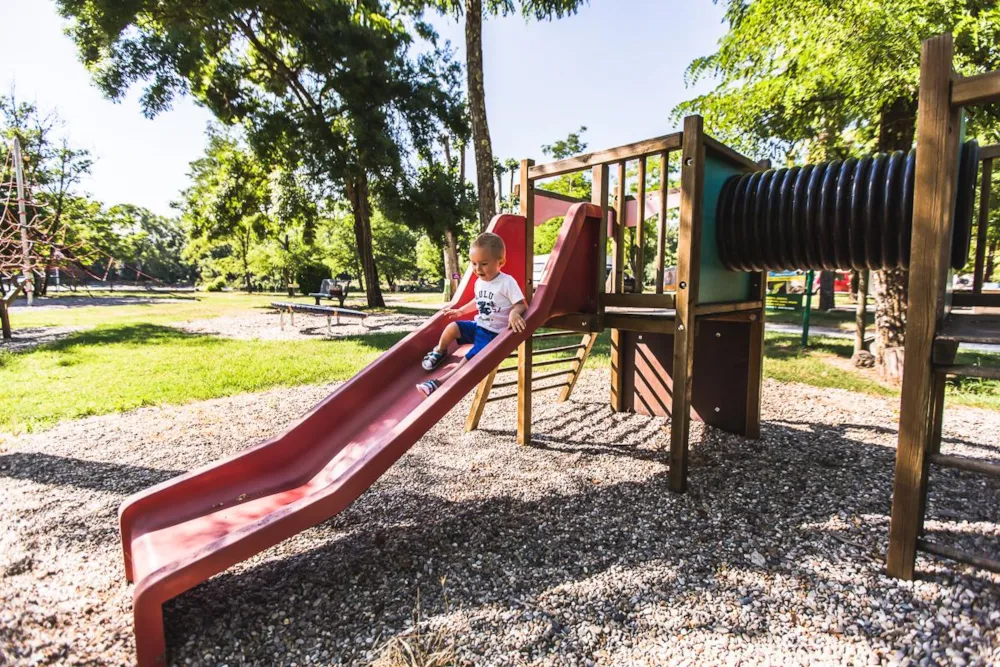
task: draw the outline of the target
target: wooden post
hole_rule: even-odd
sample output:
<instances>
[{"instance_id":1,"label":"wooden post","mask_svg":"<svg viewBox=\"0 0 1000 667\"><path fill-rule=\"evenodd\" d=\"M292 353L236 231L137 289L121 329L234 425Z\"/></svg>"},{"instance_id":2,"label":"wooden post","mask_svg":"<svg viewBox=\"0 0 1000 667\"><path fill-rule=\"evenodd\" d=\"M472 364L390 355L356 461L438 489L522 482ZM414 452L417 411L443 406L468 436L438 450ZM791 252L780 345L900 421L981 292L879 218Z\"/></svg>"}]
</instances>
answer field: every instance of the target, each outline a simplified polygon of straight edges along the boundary
<instances>
[{"instance_id":1,"label":"wooden post","mask_svg":"<svg viewBox=\"0 0 1000 667\"><path fill-rule=\"evenodd\" d=\"M854 349L853 351L855 355L864 350L864 340L866 328L866 315L869 273L867 269L857 271L858 277L858 289L856 297L857 301L855 322L856 326Z\"/></svg>"},{"instance_id":2,"label":"wooden post","mask_svg":"<svg viewBox=\"0 0 1000 667\"><path fill-rule=\"evenodd\" d=\"M987 232L989 224L992 172L993 159L985 159L982 164L982 177L980 195L980 204L978 220L976 253L975 258L973 290L973 294L981 294L984 280L985 266L985 257L987 241Z\"/></svg>"},{"instance_id":3,"label":"wooden post","mask_svg":"<svg viewBox=\"0 0 1000 667\"><path fill-rule=\"evenodd\" d=\"M493 369L478 386L465 425L465 431L469 432L477 429L480 421L497 373L499 369Z\"/></svg>"},{"instance_id":4,"label":"wooden post","mask_svg":"<svg viewBox=\"0 0 1000 667\"><path fill-rule=\"evenodd\" d=\"M705 161L704 157L703 120L699 115L684 118L681 163L681 199L677 273L671 421L671 442L669 476L670 490L681 492L686 491L690 418L691 385L694 357L694 344L700 268Z\"/></svg>"},{"instance_id":5,"label":"wooden post","mask_svg":"<svg viewBox=\"0 0 1000 667\"><path fill-rule=\"evenodd\" d=\"M637 194L637 215L636 230L634 235L636 246L636 252L635 291L640 294L643 290L645 258L644 253L644 224L646 199L646 157L641 157L638 162L638 172L637 177L638 181Z\"/></svg>"},{"instance_id":6,"label":"wooden post","mask_svg":"<svg viewBox=\"0 0 1000 667\"><path fill-rule=\"evenodd\" d=\"M665 251L667 216L667 212L669 153L664 151L660 156L660 201L657 228L656 273L656 279L655 294L663 294L663 289L665 266Z\"/></svg>"},{"instance_id":7,"label":"wooden post","mask_svg":"<svg viewBox=\"0 0 1000 667\"><path fill-rule=\"evenodd\" d=\"M623 292L624 269L624 233L626 225L625 216L626 178L626 164L624 160L617 164L616 206L615 204L616 217L612 247L612 278L613 293L619 294Z\"/></svg>"},{"instance_id":8,"label":"wooden post","mask_svg":"<svg viewBox=\"0 0 1000 667\"><path fill-rule=\"evenodd\" d=\"M33 302L34 290L31 267L30 246L26 213L24 173L24 163L19 139L15 136L13 140L13 157L18 203L19 232L22 255L22 270L24 281L23 288L25 292L27 306L32 306Z\"/></svg>"},{"instance_id":9,"label":"wooden post","mask_svg":"<svg viewBox=\"0 0 1000 667\"><path fill-rule=\"evenodd\" d=\"M612 292L618 294L623 293L624 271L624 233L626 226L626 163L623 159L617 166L616 201L615 205L616 217L612 247ZM619 329L612 329L610 333L611 380L610 395L610 403L612 410L619 412L624 411L626 403L624 393L625 376L623 365L624 352L621 348L624 338Z\"/></svg>"},{"instance_id":10,"label":"wooden post","mask_svg":"<svg viewBox=\"0 0 1000 667\"><path fill-rule=\"evenodd\" d=\"M571 369L567 376L567 384L561 391L557 399L558 402L564 402L568 400L582 371L597 337L597 333L588 333L583 336L581 343L584 347L577 351L575 358L571 363Z\"/></svg>"},{"instance_id":11,"label":"wooden post","mask_svg":"<svg viewBox=\"0 0 1000 667\"><path fill-rule=\"evenodd\" d=\"M517 412L517 443L524 445L531 443L532 399L532 365L533 361L531 336L529 336L518 348L518 389ZM533 292L533 244L534 222L533 182L529 177L529 168L534 165L534 160L521 160L520 169L520 205L521 213L525 218L525 285L524 294L526 302L530 305Z\"/></svg>"},{"instance_id":12,"label":"wooden post","mask_svg":"<svg viewBox=\"0 0 1000 667\"><path fill-rule=\"evenodd\" d=\"M607 267L608 198L609 192L609 167L605 165L595 165L592 170L592 202L601 208L601 221L599 226L597 254L598 267L596 272L598 305L596 328L602 331L604 327L604 295L606 291Z\"/></svg>"},{"instance_id":13,"label":"wooden post","mask_svg":"<svg viewBox=\"0 0 1000 667\"><path fill-rule=\"evenodd\" d=\"M913 579L916 548L922 517L928 470L927 453L933 437L935 382L932 364L933 343L938 320L943 316L955 197L955 178L962 109L951 105L953 43L950 33L923 41L922 48L918 106L917 145L908 306L906 355L902 384L899 429L887 564L890 576Z\"/></svg>"}]
</instances>

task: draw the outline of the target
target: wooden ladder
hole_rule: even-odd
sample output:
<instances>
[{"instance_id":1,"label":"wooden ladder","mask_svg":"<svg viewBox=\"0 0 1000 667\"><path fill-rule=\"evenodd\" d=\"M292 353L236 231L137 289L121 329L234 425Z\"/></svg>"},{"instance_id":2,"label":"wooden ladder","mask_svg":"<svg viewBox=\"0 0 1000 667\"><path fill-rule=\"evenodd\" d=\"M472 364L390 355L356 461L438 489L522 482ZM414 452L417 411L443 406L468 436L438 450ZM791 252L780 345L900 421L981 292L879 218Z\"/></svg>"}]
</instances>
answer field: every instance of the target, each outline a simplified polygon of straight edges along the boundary
<instances>
[{"instance_id":1,"label":"wooden ladder","mask_svg":"<svg viewBox=\"0 0 1000 667\"><path fill-rule=\"evenodd\" d=\"M552 331L534 334L531 338L533 357L547 357L554 354L573 352L573 356L563 356L531 362L532 369L569 363L570 368L566 370L558 370L537 375L531 374L531 393L556 389L561 389L557 401L564 402L569 399L597 337L598 333L584 333L579 343L547 347L533 348L534 341L581 336L579 332L565 331ZM495 382L497 375L516 372L518 365L501 366L495 369L478 385L465 427L466 433L477 429L487 403L515 398L521 393L522 388L518 379ZM516 386L516 391L491 396L492 389L502 389ZM562 377L562 382L537 386L533 383L552 379ZM517 359L518 355L514 353L507 359Z\"/></svg>"}]
</instances>

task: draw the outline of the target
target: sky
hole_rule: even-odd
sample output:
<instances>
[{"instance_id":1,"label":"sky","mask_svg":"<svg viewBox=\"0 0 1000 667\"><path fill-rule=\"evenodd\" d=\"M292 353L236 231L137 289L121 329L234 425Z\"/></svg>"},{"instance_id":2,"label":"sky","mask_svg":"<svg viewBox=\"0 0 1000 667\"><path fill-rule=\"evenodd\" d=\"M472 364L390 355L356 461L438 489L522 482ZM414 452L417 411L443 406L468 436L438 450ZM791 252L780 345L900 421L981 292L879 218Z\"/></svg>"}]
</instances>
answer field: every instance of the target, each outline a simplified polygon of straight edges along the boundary
<instances>
[{"instance_id":1,"label":"sky","mask_svg":"<svg viewBox=\"0 0 1000 667\"><path fill-rule=\"evenodd\" d=\"M709 82L685 88L683 73L692 59L711 53L725 30L720 6L708 0L593 0L575 16L551 22L526 22L519 16L486 20L483 31L487 113L496 157L545 159L540 148L586 125L584 138L592 151L676 131L669 114L676 104L707 90ZM188 164L201 155L211 114L186 98L177 100L172 109L149 120L141 114L138 88L120 103L108 101L92 83L51 0L0 0L0 14L8 27L0 44L0 90L5 94L13 88L20 99L36 103L42 111L57 111L72 145L90 150L95 160L91 175L81 185L90 195L108 204L133 203L165 215L175 214L170 205L188 183ZM442 17L433 21L442 37L450 40L464 62L464 38L461 24Z\"/></svg>"}]
</instances>

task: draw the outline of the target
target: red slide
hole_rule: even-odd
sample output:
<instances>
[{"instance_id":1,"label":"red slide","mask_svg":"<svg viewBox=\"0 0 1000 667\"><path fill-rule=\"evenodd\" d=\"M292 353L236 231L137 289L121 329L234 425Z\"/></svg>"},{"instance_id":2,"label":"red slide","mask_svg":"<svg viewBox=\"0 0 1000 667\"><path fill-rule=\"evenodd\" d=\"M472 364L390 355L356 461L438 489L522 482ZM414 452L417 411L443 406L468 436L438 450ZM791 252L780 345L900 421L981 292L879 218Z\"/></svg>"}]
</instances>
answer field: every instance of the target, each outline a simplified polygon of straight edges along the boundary
<instances>
[{"instance_id":1,"label":"red slide","mask_svg":"<svg viewBox=\"0 0 1000 667\"><path fill-rule=\"evenodd\" d=\"M325 399L284 433L235 455L132 496L122 504L119 514L127 580L135 582L133 606L138 664L166 665L162 604L233 565L339 513L361 495L426 432L539 327L555 315L596 311L597 252L600 209L588 203L570 207L543 275L525 316L527 327L524 333L504 332L435 393L425 399L414 386L429 376L420 366L423 355L435 345L448 320L438 313ZM525 218L502 214L491 221L490 230L502 236L507 246L506 270L523 286L525 275ZM471 301L475 276L468 271L452 307ZM445 365L456 365L465 348L454 349Z\"/></svg>"}]
</instances>

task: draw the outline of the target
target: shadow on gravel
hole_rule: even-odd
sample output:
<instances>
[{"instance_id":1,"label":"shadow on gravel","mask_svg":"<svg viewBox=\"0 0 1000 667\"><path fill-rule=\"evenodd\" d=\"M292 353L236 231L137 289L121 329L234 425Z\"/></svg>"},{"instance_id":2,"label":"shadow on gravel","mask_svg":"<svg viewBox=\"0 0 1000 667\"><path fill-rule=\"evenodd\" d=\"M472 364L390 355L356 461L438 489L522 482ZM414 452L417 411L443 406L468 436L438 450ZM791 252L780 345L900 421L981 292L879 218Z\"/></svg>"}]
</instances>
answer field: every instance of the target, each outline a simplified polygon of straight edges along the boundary
<instances>
[{"instance_id":1,"label":"shadow on gravel","mask_svg":"<svg viewBox=\"0 0 1000 667\"><path fill-rule=\"evenodd\" d=\"M337 517L267 553L265 560L217 577L168 602L164 610L172 660L200 660L206 646L246 663L290 662L294 650L348 663L364 662L373 638L402 632L412 616L418 592L424 618L462 610L469 624L457 640L476 655L489 637L509 633L512 625L542 619L552 632L531 631L530 655L580 657L597 649L566 628L573 623L604 623L628 635L642 629L647 605L696 605L701 596L721 597L738 610L751 583L741 587L740 580L771 581L777 575L792 577L809 590L842 585L843 572L852 571L868 585L841 599L841 608L873 647L896 650L889 635L871 617L890 589L914 611L916 624L937 617L940 599L881 576L895 449L857 440L847 435L856 425L766 422L762 441L744 440L708 428L692 452L689 494L671 494L663 472L638 483L592 484L582 478L580 492L556 494L530 501L504 490L475 501L452 502L410 483L415 476L405 460L397 476L380 484ZM777 635L787 630L787 604L769 604L765 595L757 612L765 618L762 626L725 628L751 637ZM980 604L1000 607L1000 591L954 569L949 580L978 592ZM643 458L646 454L608 443L571 443L568 449L547 445L552 452L586 450ZM949 494L982 493L978 481L955 479ZM796 607L794 613L833 623L838 619L821 608ZM689 627L712 628L724 620L712 618ZM515 619L497 617L494 609L517 611ZM466 482L475 486L477 473L469 471ZM253 633L258 640L234 642Z\"/></svg>"},{"instance_id":2,"label":"shadow on gravel","mask_svg":"<svg viewBox=\"0 0 1000 667\"><path fill-rule=\"evenodd\" d=\"M38 349L57 351L65 351L72 348L113 344L155 345L192 340L225 342L211 335L186 332L175 327L145 323L136 324L112 325L100 326L71 334L60 340L39 347Z\"/></svg>"},{"instance_id":3,"label":"shadow on gravel","mask_svg":"<svg viewBox=\"0 0 1000 667\"><path fill-rule=\"evenodd\" d=\"M65 485L126 496L181 474L183 471L149 468L124 464L92 461L39 453L14 453L0 455L0 477L33 481L40 484Z\"/></svg>"}]
</instances>

